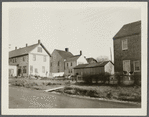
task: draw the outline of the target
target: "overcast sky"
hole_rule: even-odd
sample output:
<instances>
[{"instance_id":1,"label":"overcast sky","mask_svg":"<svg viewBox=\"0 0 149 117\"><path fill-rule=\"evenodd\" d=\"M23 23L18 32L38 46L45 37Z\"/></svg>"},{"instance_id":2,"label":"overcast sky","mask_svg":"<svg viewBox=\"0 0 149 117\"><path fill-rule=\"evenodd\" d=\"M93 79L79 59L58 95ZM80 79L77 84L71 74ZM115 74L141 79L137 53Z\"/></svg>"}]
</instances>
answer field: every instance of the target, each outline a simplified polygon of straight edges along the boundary
<instances>
[{"instance_id":1,"label":"overcast sky","mask_svg":"<svg viewBox=\"0 0 149 117\"><path fill-rule=\"evenodd\" d=\"M46 5L46 8L42 3L39 8L34 6L32 7L9 7L9 44L11 44L11 49L9 50L14 50L15 46L19 47L17 48L24 47L27 42L29 46L30 45L37 43L39 39L40 39L44 46L48 49L51 54L54 49L64 50L65 48L69 48L69 51L73 53L74 55L79 54L79 51L82 50L83 55L87 57L92 57L96 58L99 56L108 56L110 59L110 47L113 54L113 39L114 35L118 32L123 25L129 23L141 20L141 11L140 7L123 7L101 6L99 3L99 7L96 3L94 4L87 4L81 3L77 5L73 3L66 4L68 3L63 4L59 3L58 5L53 3Z\"/></svg>"}]
</instances>

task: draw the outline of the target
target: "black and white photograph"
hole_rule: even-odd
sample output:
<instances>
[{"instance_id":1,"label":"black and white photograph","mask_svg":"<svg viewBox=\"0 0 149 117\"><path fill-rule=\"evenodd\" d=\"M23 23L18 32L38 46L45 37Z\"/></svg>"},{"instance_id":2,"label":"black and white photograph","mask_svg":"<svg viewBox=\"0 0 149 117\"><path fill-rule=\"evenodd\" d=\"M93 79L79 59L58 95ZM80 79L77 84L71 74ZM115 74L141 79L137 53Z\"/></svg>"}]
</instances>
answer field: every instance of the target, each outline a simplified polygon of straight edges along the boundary
<instances>
[{"instance_id":1,"label":"black and white photograph","mask_svg":"<svg viewBox=\"0 0 149 117\"><path fill-rule=\"evenodd\" d=\"M138 116L147 114L147 31L148 22L147 17L147 2L52 2L2 2L2 78L1 76L2 86L2 114L7 115L90 115L125 115L129 116L134 115Z\"/></svg>"}]
</instances>

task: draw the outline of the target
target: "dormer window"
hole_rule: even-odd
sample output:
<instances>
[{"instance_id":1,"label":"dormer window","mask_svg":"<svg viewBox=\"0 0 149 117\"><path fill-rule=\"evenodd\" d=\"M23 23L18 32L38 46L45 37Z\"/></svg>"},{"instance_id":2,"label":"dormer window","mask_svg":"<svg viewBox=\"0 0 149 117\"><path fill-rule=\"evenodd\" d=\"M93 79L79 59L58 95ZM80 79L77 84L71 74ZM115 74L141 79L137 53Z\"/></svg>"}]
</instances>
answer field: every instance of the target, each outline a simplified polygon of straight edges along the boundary
<instances>
[{"instance_id":1,"label":"dormer window","mask_svg":"<svg viewBox=\"0 0 149 117\"><path fill-rule=\"evenodd\" d=\"M42 48L40 47L36 48L38 49L38 52L42 52Z\"/></svg>"},{"instance_id":2,"label":"dormer window","mask_svg":"<svg viewBox=\"0 0 149 117\"><path fill-rule=\"evenodd\" d=\"M123 39L122 42L122 50L127 50L128 48L128 46L127 39Z\"/></svg>"}]
</instances>

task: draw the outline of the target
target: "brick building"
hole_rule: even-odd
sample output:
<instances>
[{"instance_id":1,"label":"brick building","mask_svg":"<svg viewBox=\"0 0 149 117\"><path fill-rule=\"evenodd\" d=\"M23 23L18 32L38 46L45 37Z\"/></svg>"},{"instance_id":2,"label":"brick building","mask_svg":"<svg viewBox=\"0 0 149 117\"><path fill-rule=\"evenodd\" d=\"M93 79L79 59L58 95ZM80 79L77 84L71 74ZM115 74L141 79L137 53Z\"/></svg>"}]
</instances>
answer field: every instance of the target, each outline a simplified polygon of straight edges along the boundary
<instances>
[{"instance_id":1,"label":"brick building","mask_svg":"<svg viewBox=\"0 0 149 117\"><path fill-rule=\"evenodd\" d=\"M122 72L126 74L128 74L132 73L137 75L141 75L141 21L137 21L137 22L130 23L123 26L114 37L113 39L114 49L114 65L115 72Z\"/></svg>"}]
</instances>

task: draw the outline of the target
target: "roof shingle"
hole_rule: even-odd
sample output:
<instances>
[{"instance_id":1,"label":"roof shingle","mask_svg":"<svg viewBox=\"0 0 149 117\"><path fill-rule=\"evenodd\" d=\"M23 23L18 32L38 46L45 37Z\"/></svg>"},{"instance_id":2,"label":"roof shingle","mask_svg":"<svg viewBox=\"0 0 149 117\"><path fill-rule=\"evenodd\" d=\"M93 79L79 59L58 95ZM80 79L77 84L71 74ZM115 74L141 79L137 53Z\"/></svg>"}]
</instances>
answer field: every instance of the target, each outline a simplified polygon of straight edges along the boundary
<instances>
[{"instance_id":1,"label":"roof shingle","mask_svg":"<svg viewBox=\"0 0 149 117\"><path fill-rule=\"evenodd\" d=\"M105 61L103 62L93 63L89 64L85 64L79 65L73 68L75 69L88 68L99 67L103 67L109 62L111 61Z\"/></svg>"},{"instance_id":2,"label":"roof shingle","mask_svg":"<svg viewBox=\"0 0 149 117\"><path fill-rule=\"evenodd\" d=\"M70 52L68 52L60 50L55 49L61 56L61 57L65 59L69 57L72 57L74 55Z\"/></svg>"},{"instance_id":3,"label":"roof shingle","mask_svg":"<svg viewBox=\"0 0 149 117\"><path fill-rule=\"evenodd\" d=\"M140 34L141 32L141 21L137 21L137 22L130 23L123 26L113 38L114 39L121 38L122 37L129 36L137 34Z\"/></svg>"},{"instance_id":4,"label":"roof shingle","mask_svg":"<svg viewBox=\"0 0 149 117\"><path fill-rule=\"evenodd\" d=\"M66 59L67 62L74 61L75 61L81 56L79 55L75 55L77 56L73 56L71 57Z\"/></svg>"},{"instance_id":5,"label":"roof shingle","mask_svg":"<svg viewBox=\"0 0 149 117\"><path fill-rule=\"evenodd\" d=\"M9 52L9 58L10 58L23 55L27 54L31 51L40 44L35 44L30 46L29 46L18 49L14 50Z\"/></svg>"}]
</instances>

